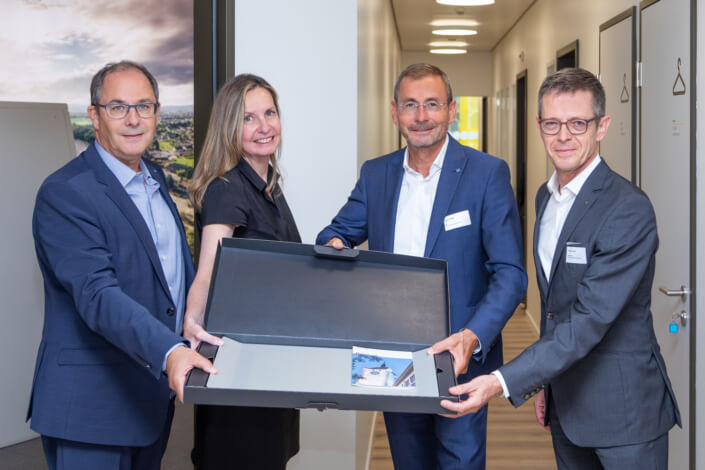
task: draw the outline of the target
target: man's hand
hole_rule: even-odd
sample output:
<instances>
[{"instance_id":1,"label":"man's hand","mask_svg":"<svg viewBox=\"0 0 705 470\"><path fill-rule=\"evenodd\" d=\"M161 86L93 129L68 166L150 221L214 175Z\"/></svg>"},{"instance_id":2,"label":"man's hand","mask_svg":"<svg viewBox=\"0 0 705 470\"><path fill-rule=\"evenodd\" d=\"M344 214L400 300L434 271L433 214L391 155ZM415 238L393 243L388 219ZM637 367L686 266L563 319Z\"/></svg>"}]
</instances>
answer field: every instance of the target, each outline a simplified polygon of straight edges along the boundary
<instances>
[{"instance_id":1,"label":"man's hand","mask_svg":"<svg viewBox=\"0 0 705 470\"><path fill-rule=\"evenodd\" d=\"M221 346L225 343L221 338L211 335L203 328L201 324L196 321L187 313L184 317L184 338L188 340L192 349L196 349L201 341L217 346Z\"/></svg>"},{"instance_id":2,"label":"man's hand","mask_svg":"<svg viewBox=\"0 0 705 470\"><path fill-rule=\"evenodd\" d=\"M167 357L166 369L166 373L168 377L170 389L175 391L180 401L183 403L183 390L187 373L195 367L201 369L210 374L217 374L217 370L208 359L183 345L174 349Z\"/></svg>"},{"instance_id":3,"label":"man's hand","mask_svg":"<svg viewBox=\"0 0 705 470\"><path fill-rule=\"evenodd\" d=\"M550 431L550 424L544 426L545 420L546 406L545 395L544 390L540 390L536 395L534 399L534 405L536 417L539 424L547 430Z\"/></svg>"},{"instance_id":4,"label":"man's hand","mask_svg":"<svg viewBox=\"0 0 705 470\"><path fill-rule=\"evenodd\" d=\"M476 377L472 381L449 388L450 393L457 396L467 394L468 398L464 401L456 402L445 400L441 400L441 406L458 414L441 415L450 418L456 418L470 413L474 413L487 404L489 400L493 397L504 392L498 378L494 375L490 374Z\"/></svg>"},{"instance_id":5,"label":"man's hand","mask_svg":"<svg viewBox=\"0 0 705 470\"><path fill-rule=\"evenodd\" d=\"M326 244L326 246L331 246L338 250L342 250L345 246L343 242L340 238L336 237L332 237Z\"/></svg>"},{"instance_id":6,"label":"man's hand","mask_svg":"<svg viewBox=\"0 0 705 470\"><path fill-rule=\"evenodd\" d=\"M468 364L474 351L479 345L479 338L470 330L464 329L456 333L433 345L427 350L428 354L437 354L444 351L449 351L453 357L454 363L455 375L457 376L466 372L468 368Z\"/></svg>"}]
</instances>

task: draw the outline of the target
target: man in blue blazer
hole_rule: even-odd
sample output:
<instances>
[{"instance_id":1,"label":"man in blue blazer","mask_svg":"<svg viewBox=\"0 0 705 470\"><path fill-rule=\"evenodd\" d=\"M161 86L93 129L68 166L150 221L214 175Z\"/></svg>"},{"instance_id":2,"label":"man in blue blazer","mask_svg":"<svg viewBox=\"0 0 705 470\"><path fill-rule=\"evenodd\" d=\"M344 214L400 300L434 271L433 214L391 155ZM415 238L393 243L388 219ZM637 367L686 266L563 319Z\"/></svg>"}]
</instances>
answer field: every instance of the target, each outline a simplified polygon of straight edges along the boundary
<instances>
[{"instance_id":1,"label":"man in blue blazer","mask_svg":"<svg viewBox=\"0 0 705 470\"><path fill-rule=\"evenodd\" d=\"M330 244L338 248L359 245L368 239L369 249L448 260L451 328L453 333L448 339L460 383L492 370L502 364L502 346L500 332L525 294L526 275L522 262L522 243L519 219L507 166L503 161L461 145L446 132L456 117L456 106L447 76L437 67L425 64L415 64L405 69L397 80L391 109L392 117L408 144L407 148L367 162L362 166L360 177L348 200L330 224L317 236L317 244ZM395 413L385 413L385 421L395 468L406 469L484 469L487 410L485 406L474 414L456 420L434 415Z\"/></svg>"},{"instance_id":2,"label":"man in blue blazer","mask_svg":"<svg viewBox=\"0 0 705 470\"><path fill-rule=\"evenodd\" d=\"M537 124L547 152L555 167L554 176L539 189L536 199L536 222L534 234L534 257L541 300L541 338L512 361L492 373L450 390L455 394L470 394L464 403L442 402L447 408L464 414L484 405L490 397L502 392L516 407L535 395L534 404L538 421L550 429L559 470L615 469L624 470L664 469L668 467L668 430L681 419L654 330L650 304L658 237L654 209L644 193L610 169L598 153L598 144L607 131L611 119L605 115L605 92L595 75L580 69L564 69L545 79L540 89Z\"/></svg>"},{"instance_id":3,"label":"man in blue blazer","mask_svg":"<svg viewBox=\"0 0 705 470\"><path fill-rule=\"evenodd\" d=\"M167 191L167 185L161 169L140 157L154 139L159 113L157 80L141 65L126 61L105 66L92 78L90 115L97 139L83 153L47 178L38 191L33 220L35 247L45 286L44 328L38 354L28 414L32 429L41 434L49 469L93 470L158 469L168 438L174 406L170 387L181 396L185 375L193 366L212 371L210 362L189 348L180 334L186 293L195 273L178 212Z\"/></svg>"}]
</instances>

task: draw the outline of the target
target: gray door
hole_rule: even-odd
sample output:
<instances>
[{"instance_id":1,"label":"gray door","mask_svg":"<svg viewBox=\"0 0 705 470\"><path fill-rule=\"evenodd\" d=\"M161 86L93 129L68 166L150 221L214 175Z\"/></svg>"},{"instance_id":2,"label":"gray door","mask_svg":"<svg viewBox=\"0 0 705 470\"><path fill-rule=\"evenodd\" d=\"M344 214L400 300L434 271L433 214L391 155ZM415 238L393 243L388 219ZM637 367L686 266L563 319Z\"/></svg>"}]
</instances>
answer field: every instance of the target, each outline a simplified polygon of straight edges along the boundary
<instances>
[{"instance_id":1,"label":"gray door","mask_svg":"<svg viewBox=\"0 0 705 470\"><path fill-rule=\"evenodd\" d=\"M635 86L633 73L636 61L636 41L634 25L635 8L632 8L601 25L599 39L599 61L600 79L605 89L607 114L611 116L610 130L600 144L600 153L613 170L631 181L636 182L633 170L636 148L634 126L636 107Z\"/></svg>"},{"instance_id":2,"label":"gray door","mask_svg":"<svg viewBox=\"0 0 705 470\"><path fill-rule=\"evenodd\" d=\"M652 308L656 332L680 408L684 428L674 428L669 435L669 469L689 469L690 393L690 295L677 293L690 290L691 230L690 212L691 202L690 111L691 101L690 64L690 35L689 0L662 0L646 5L642 2L641 21L642 86L640 91L641 141L640 149L641 185L652 201L656 212L660 242L656 260L656 270L652 296Z\"/></svg>"}]
</instances>

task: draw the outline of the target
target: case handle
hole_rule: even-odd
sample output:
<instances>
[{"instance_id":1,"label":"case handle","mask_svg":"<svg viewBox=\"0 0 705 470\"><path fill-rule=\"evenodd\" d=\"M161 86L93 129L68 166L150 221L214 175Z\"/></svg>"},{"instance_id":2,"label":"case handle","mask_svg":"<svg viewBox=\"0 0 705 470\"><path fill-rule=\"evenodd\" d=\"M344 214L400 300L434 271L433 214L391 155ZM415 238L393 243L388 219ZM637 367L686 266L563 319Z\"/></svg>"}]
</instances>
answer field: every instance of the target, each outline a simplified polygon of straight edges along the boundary
<instances>
[{"instance_id":1,"label":"case handle","mask_svg":"<svg viewBox=\"0 0 705 470\"><path fill-rule=\"evenodd\" d=\"M359 254L359 250L348 248L343 248L341 251L331 246L323 245L314 245L313 249L317 257L340 259L347 260L355 260Z\"/></svg>"},{"instance_id":2,"label":"case handle","mask_svg":"<svg viewBox=\"0 0 705 470\"><path fill-rule=\"evenodd\" d=\"M310 401L306 406L306 408L314 408L321 412L327 409L338 409L339 405L335 402L324 402Z\"/></svg>"}]
</instances>

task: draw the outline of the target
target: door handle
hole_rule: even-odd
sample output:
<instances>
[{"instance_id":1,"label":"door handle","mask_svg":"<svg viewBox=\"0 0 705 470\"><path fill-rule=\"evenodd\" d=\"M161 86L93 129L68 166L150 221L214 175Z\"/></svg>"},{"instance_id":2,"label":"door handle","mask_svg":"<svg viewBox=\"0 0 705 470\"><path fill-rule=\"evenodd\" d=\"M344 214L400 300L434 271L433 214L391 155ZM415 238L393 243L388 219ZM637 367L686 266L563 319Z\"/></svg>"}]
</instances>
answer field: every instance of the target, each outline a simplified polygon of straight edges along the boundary
<instances>
[{"instance_id":1,"label":"door handle","mask_svg":"<svg viewBox=\"0 0 705 470\"><path fill-rule=\"evenodd\" d=\"M678 296L682 297L682 300L685 301L687 300L687 296L691 294L691 291L687 287L682 285L680 290L671 290L663 286L659 286L659 291L668 296Z\"/></svg>"}]
</instances>

